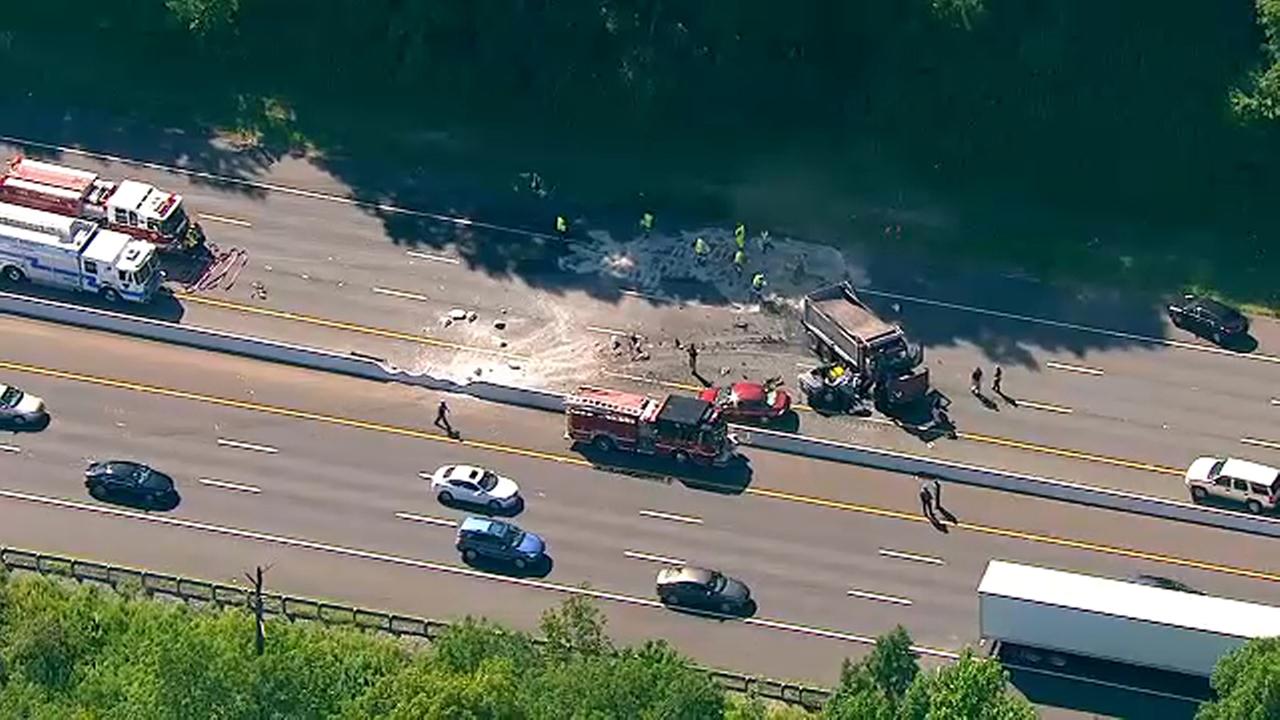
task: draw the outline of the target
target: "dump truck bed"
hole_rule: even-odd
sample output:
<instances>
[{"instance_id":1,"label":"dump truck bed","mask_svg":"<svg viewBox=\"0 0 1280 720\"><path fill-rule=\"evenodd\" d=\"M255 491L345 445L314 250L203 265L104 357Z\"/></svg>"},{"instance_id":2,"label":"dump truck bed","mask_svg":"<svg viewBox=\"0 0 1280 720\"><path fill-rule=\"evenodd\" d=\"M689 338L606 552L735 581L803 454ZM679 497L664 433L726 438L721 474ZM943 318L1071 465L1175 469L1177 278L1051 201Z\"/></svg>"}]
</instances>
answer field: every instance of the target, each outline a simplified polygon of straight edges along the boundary
<instances>
[{"instance_id":1,"label":"dump truck bed","mask_svg":"<svg viewBox=\"0 0 1280 720\"><path fill-rule=\"evenodd\" d=\"M901 329L881 319L858 298L849 283L842 283L817 290L805 296L802 303L802 320L806 328L856 366L861 367L866 348L874 347L883 340L901 338Z\"/></svg>"}]
</instances>

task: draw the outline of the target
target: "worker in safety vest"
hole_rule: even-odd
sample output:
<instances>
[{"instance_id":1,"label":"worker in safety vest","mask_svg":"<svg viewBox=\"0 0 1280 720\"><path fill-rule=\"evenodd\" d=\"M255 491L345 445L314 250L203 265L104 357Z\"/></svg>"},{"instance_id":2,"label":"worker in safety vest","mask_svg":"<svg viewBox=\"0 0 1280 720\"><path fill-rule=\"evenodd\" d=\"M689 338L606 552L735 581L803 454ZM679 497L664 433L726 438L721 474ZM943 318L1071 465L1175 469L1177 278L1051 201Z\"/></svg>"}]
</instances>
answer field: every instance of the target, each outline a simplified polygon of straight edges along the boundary
<instances>
[{"instance_id":1,"label":"worker in safety vest","mask_svg":"<svg viewBox=\"0 0 1280 720\"><path fill-rule=\"evenodd\" d=\"M736 226L734 231L736 244L739 250L745 251L746 239L746 229L744 223L738 223Z\"/></svg>"},{"instance_id":2,"label":"worker in safety vest","mask_svg":"<svg viewBox=\"0 0 1280 720\"><path fill-rule=\"evenodd\" d=\"M569 230L569 224L566 218L561 215L557 215L555 221L555 228L557 233L563 238L567 237Z\"/></svg>"},{"instance_id":3,"label":"worker in safety vest","mask_svg":"<svg viewBox=\"0 0 1280 720\"><path fill-rule=\"evenodd\" d=\"M758 295L762 293L766 284L765 275L761 272L756 272L752 277L751 282L751 286L754 293Z\"/></svg>"},{"instance_id":4,"label":"worker in safety vest","mask_svg":"<svg viewBox=\"0 0 1280 720\"><path fill-rule=\"evenodd\" d=\"M733 257L733 265L736 272L740 274L743 272L743 267L746 261L746 253L741 249L736 251Z\"/></svg>"},{"instance_id":5,"label":"worker in safety vest","mask_svg":"<svg viewBox=\"0 0 1280 720\"><path fill-rule=\"evenodd\" d=\"M694 249L696 261L700 264L705 264L705 262L710 250L709 246L705 240L700 236L696 238L694 245Z\"/></svg>"},{"instance_id":6,"label":"worker in safety vest","mask_svg":"<svg viewBox=\"0 0 1280 720\"><path fill-rule=\"evenodd\" d=\"M653 228L654 222L654 215L650 212L645 211L643 214L640 223L645 238L648 238Z\"/></svg>"}]
</instances>

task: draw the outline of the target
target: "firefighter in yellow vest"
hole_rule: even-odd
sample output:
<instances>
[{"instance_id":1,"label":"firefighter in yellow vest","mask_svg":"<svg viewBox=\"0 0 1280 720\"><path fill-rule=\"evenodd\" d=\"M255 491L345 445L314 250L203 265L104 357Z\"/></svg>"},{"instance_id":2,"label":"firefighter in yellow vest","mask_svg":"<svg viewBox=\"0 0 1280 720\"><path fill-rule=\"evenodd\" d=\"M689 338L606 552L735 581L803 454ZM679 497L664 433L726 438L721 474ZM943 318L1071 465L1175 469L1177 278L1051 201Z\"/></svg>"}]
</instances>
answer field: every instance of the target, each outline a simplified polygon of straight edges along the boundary
<instances>
[{"instance_id":1,"label":"firefighter in yellow vest","mask_svg":"<svg viewBox=\"0 0 1280 720\"><path fill-rule=\"evenodd\" d=\"M751 283L752 294L758 299L763 299L763 291L766 285L765 275L761 272L757 272L752 276Z\"/></svg>"},{"instance_id":2,"label":"firefighter in yellow vest","mask_svg":"<svg viewBox=\"0 0 1280 720\"><path fill-rule=\"evenodd\" d=\"M746 260L746 252L740 249L734 253L733 260L733 264L735 271L740 275L743 271Z\"/></svg>"},{"instance_id":3,"label":"firefighter in yellow vest","mask_svg":"<svg viewBox=\"0 0 1280 720\"><path fill-rule=\"evenodd\" d=\"M735 228L734 234L737 247L740 251L745 251L746 239L746 229L744 223L738 223Z\"/></svg>"},{"instance_id":4,"label":"firefighter in yellow vest","mask_svg":"<svg viewBox=\"0 0 1280 720\"><path fill-rule=\"evenodd\" d=\"M705 264L706 259L710 251L709 246L702 236L700 236L695 239L694 246L695 257L698 264Z\"/></svg>"},{"instance_id":5,"label":"firefighter in yellow vest","mask_svg":"<svg viewBox=\"0 0 1280 720\"><path fill-rule=\"evenodd\" d=\"M653 228L655 216L650 212L645 211L643 214L640 223L645 238L648 238Z\"/></svg>"},{"instance_id":6,"label":"firefighter in yellow vest","mask_svg":"<svg viewBox=\"0 0 1280 720\"><path fill-rule=\"evenodd\" d=\"M561 215L557 215L555 221L555 228L557 233L562 239L567 237L569 230L569 224L567 219Z\"/></svg>"}]
</instances>

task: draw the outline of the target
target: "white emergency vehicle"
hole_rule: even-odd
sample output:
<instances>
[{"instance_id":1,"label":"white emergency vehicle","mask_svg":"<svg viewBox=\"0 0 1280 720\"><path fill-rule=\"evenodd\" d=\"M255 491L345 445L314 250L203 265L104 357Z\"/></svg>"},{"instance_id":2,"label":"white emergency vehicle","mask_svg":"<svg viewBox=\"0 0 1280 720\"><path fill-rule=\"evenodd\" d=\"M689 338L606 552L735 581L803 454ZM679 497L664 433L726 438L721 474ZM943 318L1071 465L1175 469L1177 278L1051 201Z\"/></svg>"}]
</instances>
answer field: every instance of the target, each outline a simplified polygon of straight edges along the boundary
<instances>
[{"instance_id":1,"label":"white emergency vehicle","mask_svg":"<svg viewBox=\"0 0 1280 720\"><path fill-rule=\"evenodd\" d=\"M161 280L156 245L123 233L102 228L94 222L0 202L0 276L11 285L29 281L37 284L98 294L109 302L129 301L143 303L150 301Z\"/></svg>"}]
</instances>

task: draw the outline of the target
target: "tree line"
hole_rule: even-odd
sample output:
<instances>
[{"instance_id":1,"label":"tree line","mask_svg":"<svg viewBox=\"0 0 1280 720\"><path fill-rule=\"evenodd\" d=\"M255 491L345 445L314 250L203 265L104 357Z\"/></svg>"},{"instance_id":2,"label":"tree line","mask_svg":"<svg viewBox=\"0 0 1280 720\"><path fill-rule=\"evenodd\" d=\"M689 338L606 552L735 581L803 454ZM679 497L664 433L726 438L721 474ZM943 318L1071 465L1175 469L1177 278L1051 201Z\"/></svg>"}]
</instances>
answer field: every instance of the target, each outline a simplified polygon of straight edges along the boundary
<instances>
[{"instance_id":1,"label":"tree line","mask_svg":"<svg viewBox=\"0 0 1280 720\"><path fill-rule=\"evenodd\" d=\"M965 652L957 662L929 671L920 668L905 630L898 628L882 637L864 660L844 663L839 684L823 710L813 712L728 693L662 640L620 648L609 638L602 613L586 599L574 598L542 615L540 638L474 617L457 623L428 645L402 640L356 628L267 619L265 654L255 654L255 618L248 609L202 609L148 598L131 589L113 590L43 577L0 573L0 716L16 718L117 717L134 719L241 718L431 718L514 719L613 718L667 720L834 720L895 719L1018 720L1036 717L1031 704L1008 689L1006 673L997 662ZM1224 658L1213 681L1222 698L1201 708L1201 719L1273 717L1280 711L1280 642L1266 639Z\"/></svg>"}]
</instances>

